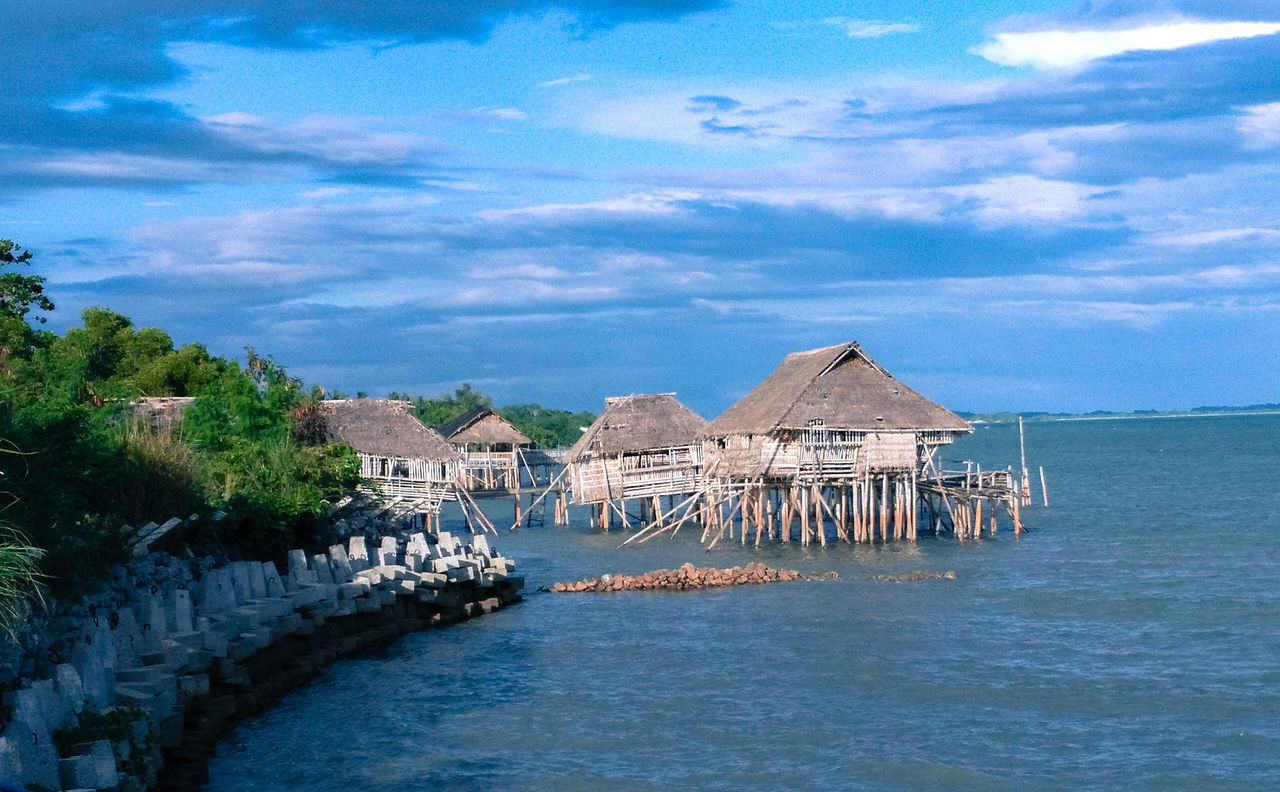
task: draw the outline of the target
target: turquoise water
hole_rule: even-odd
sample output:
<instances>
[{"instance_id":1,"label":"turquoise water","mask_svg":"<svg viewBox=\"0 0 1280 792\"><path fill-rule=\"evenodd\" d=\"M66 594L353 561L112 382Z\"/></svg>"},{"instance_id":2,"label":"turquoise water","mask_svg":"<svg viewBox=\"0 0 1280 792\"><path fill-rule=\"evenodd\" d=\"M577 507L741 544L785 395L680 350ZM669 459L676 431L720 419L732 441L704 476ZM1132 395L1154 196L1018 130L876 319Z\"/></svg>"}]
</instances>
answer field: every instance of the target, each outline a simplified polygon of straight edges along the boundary
<instances>
[{"instance_id":1,"label":"turquoise water","mask_svg":"<svg viewBox=\"0 0 1280 792\"><path fill-rule=\"evenodd\" d=\"M620 534L598 535L583 527L530 529L498 537L496 544L529 579L525 603L451 629L407 636L380 656L339 663L268 713L240 725L218 749L208 790L481 790L1104 789L1280 789L1280 416L1066 422L1027 425L1028 463L1046 468L1051 508L1023 511L1032 533L962 543L930 537L912 545L744 548L734 543L703 552L696 531L617 551ZM839 579L698 592L555 595L535 591L541 585L611 572L635 573L684 563L732 567L752 560L809 571L838 571ZM947 452L949 460L976 459L986 468L1017 463L1017 427L983 427ZM875 582L872 575L954 570L957 579L901 583Z\"/></svg>"}]
</instances>

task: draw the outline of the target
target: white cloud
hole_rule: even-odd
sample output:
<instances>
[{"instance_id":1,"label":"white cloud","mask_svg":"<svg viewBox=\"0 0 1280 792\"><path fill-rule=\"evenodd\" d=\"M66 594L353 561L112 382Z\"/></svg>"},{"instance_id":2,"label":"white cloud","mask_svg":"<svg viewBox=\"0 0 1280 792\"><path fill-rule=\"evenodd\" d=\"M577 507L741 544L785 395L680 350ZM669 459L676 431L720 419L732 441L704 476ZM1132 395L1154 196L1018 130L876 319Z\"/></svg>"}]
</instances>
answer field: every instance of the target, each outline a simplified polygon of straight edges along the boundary
<instances>
[{"instance_id":1,"label":"white cloud","mask_svg":"<svg viewBox=\"0 0 1280 792\"><path fill-rule=\"evenodd\" d=\"M1237 123L1237 128L1247 138L1246 145L1252 148L1265 148L1280 145L1280 102L1247 107Z\"/></svg>"},{"instance_id":2,"label":"white cloud","mask_svg":"<svg viewBox=\"0 0 1280 792\"><path fill-rule=\"evenodd\" d=\"M999 226L1030 221L1059 221L1084 216L1090 211L1086 204L1088 197L1098 191L1095 187L1066 181L1042 179L1031 175L1021 175L992 178L981 183L947 188L942 191L962 199L971 200L977 203L972 213L975 218L986 224Z\"/></svg>"},{"instance_id":3,"label":"white cloud","mask_svg":"<svg viewBox=\"0 0 1280 792\"><path fill-rule=\"evenodd\" d=\"M865 39L897 34L912 33L919 30L919 26L914 24L885 22L883 21L841 17L834 17L824 20L827 24L837 28L850 38Z\"/></svg>"},{"instance_id":4,"label":"white cloud","mask_svg":"<svg viewBox=\"0 0 1280 792\"><path fill-rule=\"evenodd\" d=\"M1237 228L1218 229L1194 232L1162 234L1152 236L1152 241L1157 244L1179 247L1195 247L1241 241L1255 241L1280 238L1280 230L1263 228L1246 227Z\"/></svg>"},{"instance_id":5,"label":"white cloud","mask_svg":"<svg viewBox=\"0 0 1280 792\"><path fill-rule=\"evenodd\" d=\"M535 84L540 88L556 87L569 84L588 81L592 79L591 74L581 73L571 76L542 82Z\"/></svg>"},{"instance_id":6,"label":"white cloud","mask_svg":"<svg viewBox=\"0 0 1280 792\"><path fill-rule=\"evenodd\" d=\"M1280 23L1260 22L1222 22L1182 21L1171 23L1116 30L1059 30L1001 33L994 35L992 40L973 48L971 52L998 64L1012 66L1032 66L1039 69L1049 69L1078 66L1097 59L1133 51L1172 50L1210 42L1275 34L1280 31Z\"/></svg>"}]
</instances>

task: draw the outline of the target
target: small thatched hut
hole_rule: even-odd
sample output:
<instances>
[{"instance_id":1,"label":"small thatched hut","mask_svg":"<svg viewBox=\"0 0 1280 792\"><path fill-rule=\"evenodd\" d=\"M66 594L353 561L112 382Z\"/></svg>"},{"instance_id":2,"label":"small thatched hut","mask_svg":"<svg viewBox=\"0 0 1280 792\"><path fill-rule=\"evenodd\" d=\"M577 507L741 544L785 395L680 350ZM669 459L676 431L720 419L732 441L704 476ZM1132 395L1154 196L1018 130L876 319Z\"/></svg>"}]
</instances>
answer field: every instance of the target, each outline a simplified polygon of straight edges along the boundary
<instances>
[{"instance_id":1,"label":"small thatched hut","mask_svg":"<svg viewBox=\"0 0 1280 792\"><path fill-rule=\"evenodd\" d=\"M586 431L565 457L568 481L575 503L597 505L602 527L608 528L610 507L616 510L625 523L625 500L641 498L642 510L659 510L661 497L687 493L696 490L702 469L702 448L695 438L707 422L675 399L672 393L607 398L604 412ZM613 501L622 501L624 505L614 506Z\"/></svg>"},{"instance_id":2,"label":"small thatched hut","mask_svg":"<svg viewBox=\"0 0 1280 792\"><path fill-rule=\"evenodd\" d=\"M410 413L408 402L377 399L347 399L323 401L330 442L348 444L361 459L361 475L368 482L376 484L381 495L395 503L402 511L437 515L442 501L458 499L454 490L459 474L461 460L457 452L434 430L424 425Z\"/></svg>"},{"instance_id":3,"label":"small thatched hut","mask_svg":"<svg viewBox=\"0 0 1280 792\"><path fill-rule=\"evenodd\" d=\"M461 458L462 483L470 490L518 489L520 484L520 448L531 444L532 440L494 410L481 408L471 411L448 423L435 428L457 451Z\"/></svg>"}]
</instances>

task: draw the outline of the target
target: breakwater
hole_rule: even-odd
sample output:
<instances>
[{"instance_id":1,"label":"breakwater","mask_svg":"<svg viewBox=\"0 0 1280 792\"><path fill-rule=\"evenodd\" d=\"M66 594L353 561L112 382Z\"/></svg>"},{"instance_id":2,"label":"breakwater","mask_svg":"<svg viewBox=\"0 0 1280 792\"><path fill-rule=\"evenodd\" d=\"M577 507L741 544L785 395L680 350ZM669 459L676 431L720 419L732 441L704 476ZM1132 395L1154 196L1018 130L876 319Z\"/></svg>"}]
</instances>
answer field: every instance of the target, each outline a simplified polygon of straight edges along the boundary
<instances>
[{"instance_id":1,"label":"breakwater","mask_svg":"<svg viewBox=\"0 0 1280 792\"><path fill-rule=\"evenodd\" d=\"M663 569L637 575L606 575L574 582L559 582L548 588L550 592L560 593L653 590L685 590L770 583L835 577L835 573L805 575L797 571L771 568L757 561L744 566L727 569L711 568L699 568L689 562L674 570Z\"/></svg>"},{"instance_id":2,"label":"breakwater","mask_svg":"<svg viewBox=\"0 0 1280 792\"><path fill-rule=\"evenodd\" d=\"M262 709L334 661L388 643L404 633L452 624L519 601L523 580L513 574L514 564L490 548L484 536L462 539L444 532L354 538L315 556L292 550L283 574L273 562L237 562L202 570L162 553L147 554L131 564L126 595L118 602L59 607L61 614L50 622L39 674L23 668L23 687L5 693L0 711L0 782L52 789L191 790L204 785L208 755L232 722Z\"/></svg>"}]
</instances>

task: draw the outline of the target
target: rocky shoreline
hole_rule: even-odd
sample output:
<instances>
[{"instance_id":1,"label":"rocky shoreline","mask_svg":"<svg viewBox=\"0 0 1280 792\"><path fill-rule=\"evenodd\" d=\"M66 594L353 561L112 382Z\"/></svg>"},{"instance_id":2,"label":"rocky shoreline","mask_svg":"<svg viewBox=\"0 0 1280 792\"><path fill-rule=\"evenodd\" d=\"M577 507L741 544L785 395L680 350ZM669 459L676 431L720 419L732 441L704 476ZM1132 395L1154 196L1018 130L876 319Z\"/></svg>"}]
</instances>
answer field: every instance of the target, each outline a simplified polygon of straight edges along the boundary
<instances>
[{"instance_id":1,"label":"rocky shoreline","mask_svg":"<svg viewBox=\"0 0 1280 792\"><path fill-rule=\"evenodd\" d=\"M805 574L797 571L770 568L758 561L745 566L727 569L713 568L699 568L689 562L674 570L658 570L634 576L622 575L607 575L575 582L559 582L542 590L558 593L658 590L692 590L717 587L749 585L791 581L836 578L835 572Z\"/></svg>"},{"instance_id":2,"label":"rocky shoreline","mask_svg":"<svg viewBox=\"0 0 1280 792\"><path fill-rule=\"evenodd\" d=\"M100 600L58 607L42 627L38 647L16 660L23 687L5 693L0 704L0 782L22 784L33 790L194 790L206 783L208 756L233 722L257 712L338 659L390 643L400 634L452 624L519 601L524 579L514 576L514 564L491 549L482 535L463 540L444 532L381 536L355 536L319 555L291 551L285 575L273 563L234 562L208 569L158 552L136 559Z\"/></svg>"}]
</instances>

